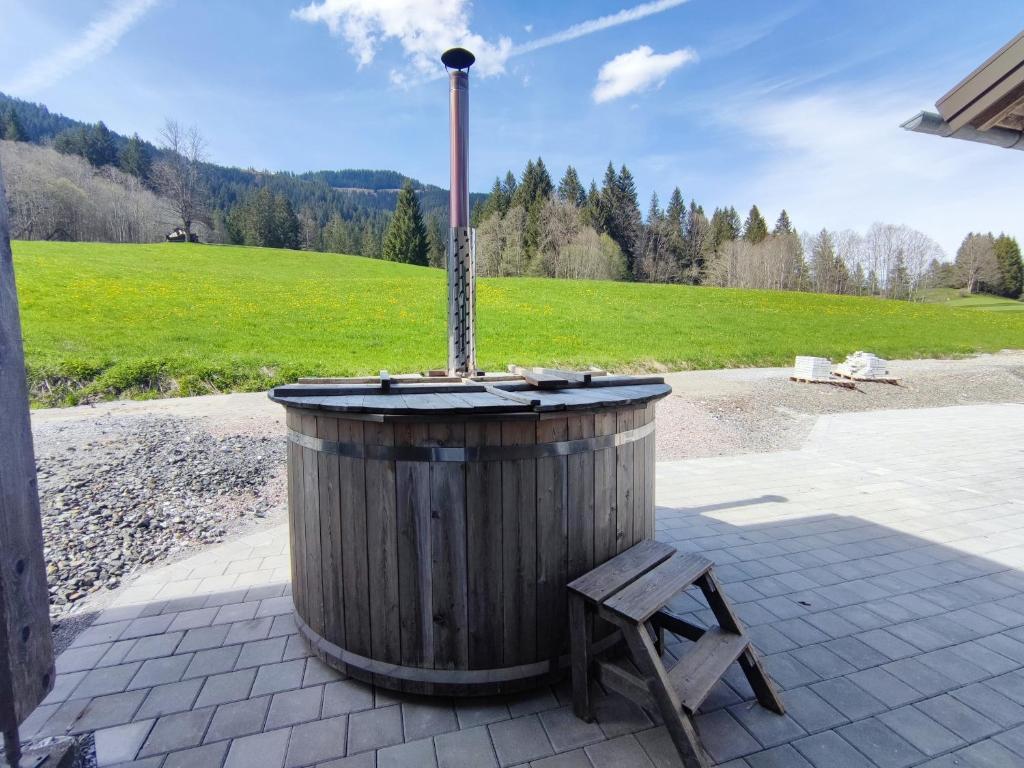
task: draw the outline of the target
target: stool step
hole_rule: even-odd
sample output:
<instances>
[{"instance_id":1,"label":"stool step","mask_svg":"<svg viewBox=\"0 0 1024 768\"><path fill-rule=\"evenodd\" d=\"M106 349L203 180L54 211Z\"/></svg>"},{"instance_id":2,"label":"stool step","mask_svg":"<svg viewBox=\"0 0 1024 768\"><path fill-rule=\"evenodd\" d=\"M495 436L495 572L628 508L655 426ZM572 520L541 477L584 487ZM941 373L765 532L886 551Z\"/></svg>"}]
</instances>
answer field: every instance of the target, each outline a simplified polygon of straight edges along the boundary
<instances>
[{"instance_id":1,"label":"stool step","mask_svg":"<svg viewBox=\"0 0 1024 768\"><path fill-rule=\"evenodd\" d=\"M712 561L700 555L678 553L633 581L603 603L605 609L637 623L645 622L665 605L679 592L687 588L712 568Z\"/></svg>"},{"instance_id":2,"label":"stool step","mask_svg":"<svg viewBox=\"0 0 1024 768\"><path fill-rule=\"evenodd\" d=\"M676 663L668 672L668 678L684 710L692 715L708 695L713 687L726 671L748 648L750 642L744 635L729 632L716 627L707 630L703 636Z\"/></svg>"},{"instance_id":3,"label":"stool step","mask_svg":"<svg viewBox=\"0 0 1024 768\"><path fill-rule=\"evenodd\" d=\"M650 539L645 540L576 579L568 585L569 589L578 593L592 601L599 604L675 554L676 550L669 545Z\"/></svg>"}]
</instances>

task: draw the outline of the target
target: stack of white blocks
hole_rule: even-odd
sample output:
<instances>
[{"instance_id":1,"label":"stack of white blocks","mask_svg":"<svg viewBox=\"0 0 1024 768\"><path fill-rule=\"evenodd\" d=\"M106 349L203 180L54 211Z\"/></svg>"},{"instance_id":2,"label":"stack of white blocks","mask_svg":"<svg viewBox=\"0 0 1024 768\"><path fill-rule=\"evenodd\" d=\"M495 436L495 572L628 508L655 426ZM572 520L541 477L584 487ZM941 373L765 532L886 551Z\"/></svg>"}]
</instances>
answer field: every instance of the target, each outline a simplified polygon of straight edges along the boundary
<instances>
[{"instance_id":1,"label":"stack of white blocks","mask_svg":"<svg viewBox=\"0 0 1024 768\"><path fill-rule=\"evenodd\" d=\"M887 361L867 352L857 351L847 357L845 361L837 366L837 372L847 376L858 378L885 378L888 374Z\"/></svg>"},{"instance_id":2,"label":"stack of white blocks","mask_svg":"<svg viewBox=\"0 0 1024 768\"><path fill-rule=\"evenodd\" d=\"M831 374L831 360L824 358L809 356L796 356L793 377L803 379L828 379Z\"/></svg>"}]
</instances>

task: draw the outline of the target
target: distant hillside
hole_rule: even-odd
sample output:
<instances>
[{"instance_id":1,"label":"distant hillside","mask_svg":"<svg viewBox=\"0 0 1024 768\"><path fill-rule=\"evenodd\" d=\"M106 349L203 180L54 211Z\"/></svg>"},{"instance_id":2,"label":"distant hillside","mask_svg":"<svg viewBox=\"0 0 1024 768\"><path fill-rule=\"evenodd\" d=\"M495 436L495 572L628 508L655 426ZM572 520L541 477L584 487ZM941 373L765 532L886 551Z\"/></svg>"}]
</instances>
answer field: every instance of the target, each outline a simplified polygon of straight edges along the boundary
<instances>
[{"instance_id":1,"label":"distant hillside","mask_svg":"<svg viewBox=\"0 0 1024 768\"><path fill-rule=\"evenodd\" d=\"M322 227L335 213L344 220L361 225L366 221L374 222L371 227L379 230L381 225L377 218L394 210L398 191L408 177L417 191L425 215L435 215L446 226L448 214L448 190L427 184L393 170L350 169L312 171L298 174L232 167L209 163L205 169L214 206L223 216L250 192L264 186L286 196L296 212L308 209ZM16 115L27 141L42 145L52 144L61 133L90 128L89 124L50 111L45 105L26 101L0 93L0 117L11 109ZM110 130L114 148L120 153L128 143L129 137ZM142 142L154 157L159 157L162 151L150 142ZM486 194L471 194L471 206L483 201Z\"/></svg>"}]
</instances>

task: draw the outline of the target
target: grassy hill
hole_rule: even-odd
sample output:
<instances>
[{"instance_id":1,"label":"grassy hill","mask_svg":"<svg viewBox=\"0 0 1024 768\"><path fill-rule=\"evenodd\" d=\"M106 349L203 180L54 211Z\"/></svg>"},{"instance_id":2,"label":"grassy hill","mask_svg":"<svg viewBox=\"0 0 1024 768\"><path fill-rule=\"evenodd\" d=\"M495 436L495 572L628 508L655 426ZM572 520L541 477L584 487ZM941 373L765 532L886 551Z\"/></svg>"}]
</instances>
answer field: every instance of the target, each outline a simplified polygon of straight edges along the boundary
<instances>
[{"instance_id":1,"label":"grassy hill","mask_svg":"<svg viewBox=\"0 0 1024 768\"><path fill-rule=\"evenodd\" d=\"M925 292L924 301L931 303L940 303L950 307L974 309L989 311L999 311L1024 312L1024 301L1010 299L1003 297L986 294L963 295L960 290L951 288L935 288Z\"/></svg>"},{"instance_id":2,"label":"grassy hill","mask_svg":"<svg viewBox=\"0 0 1024 768\"><path fill-rule=\"evenodd\" d=\"M446 364L445 279L442 271L341 255L207 245L121 245L15 241L14 254L23 318L26 353L35 403L57 405L110 396L142 397L260 389L300 376L419 371ZM796 353L838 357L862 348L887 357L945 356L1024 347L1024 314L968 311L944 306L809 294L621 283L508 278L481 280L478 287L478 347L481 366L499 370L511 362L571 366L597 365L620 371L790 364Z\"/></svg>"}]
</instances>

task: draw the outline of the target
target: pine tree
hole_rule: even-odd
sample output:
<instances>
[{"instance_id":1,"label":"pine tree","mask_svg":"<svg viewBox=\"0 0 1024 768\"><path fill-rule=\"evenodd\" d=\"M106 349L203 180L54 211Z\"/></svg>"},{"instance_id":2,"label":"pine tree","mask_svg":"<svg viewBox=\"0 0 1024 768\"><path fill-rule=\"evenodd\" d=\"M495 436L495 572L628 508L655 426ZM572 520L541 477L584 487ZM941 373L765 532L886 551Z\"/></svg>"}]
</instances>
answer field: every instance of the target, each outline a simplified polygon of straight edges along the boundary
<instances>
[{"instance_id":1,"label":"pine tree","mask_svg":"<svg viewBox=\"0 0 1024 768\"><path fill-rule=\"evenodd\" d=\"M684 234L686 227L686 206L679 188L675 187L670 198L665 214L665 227L666 247L681 270L688 266L685 257Z\"/></svg>"},{"instance_id":2,"label":"pine tree","mask_svg":"<svg viewBox=\"0 0 1024 768\"><path fill-rule=\"evenodd\" d=\"M511 201L517 189L518 184L515 176L510 169L506 174L506 175L502 185L505 201L506 199L511 206Z\"/></svg>"},{"instance_id":3,"label":"pine tree","mask_svg":"<svg viewBox=\"0 0 1024 768\"><path fill-rule=\"evenodd\" d=\"M576 171L572 165L568 165L563 177L558 186L558 196L562 201L570 203L574 205L578 208L582 208L586 201L586 193L583 188Z\"/></svg>"},{"instance_id":4,"label":"pine tree","mask_svg":"<svg viewBox=\"0 0 1024 768\"><path fill-rule=\"evenodd\" d=\"M760 243L767 237L768 233L767 225L757 206L753 205L750 210L743 229L743 236L745 240L754 244Z\"/></svg>"},{"instance_id":5,"label":"pine tree","mask_svg":"<svg viewBox=\"0 0 1024 768\"><path fill-rule=\"evenodd\" d=\"M783 234L790 234L794 232L792 225L787 212L784 208L780 213L772 233L776 235Z\"/></svg>"},{"instance_id":6,"label":"pine tree","mask_svg":"<svg viewBox=\"0 0 1024 768\"><path fill-rule=\"evenodd\" d=\"M128 141L120 155L119 162L120 168L127 173L136 177L141 180L145 180L149 176L152 160L149 148L136 133Z\"/></svg>"},{"instance_id":7,"label":"pine tree","mask_svg":"<svg viewBox=\"0 0 1024 768\"><path fill-rule=\"evenodd\" d=\"M426 226L428 250L428 263L430 267L442 268L446 267L446 254L447 250L446 239L441 220L435 213L431 213L427 218Z\"/></svg>"},{"instance_id":8,"label":"pine tree","mask_svg":"<svg viewBox=\"0 0 1024 768\"><path fill-rule=\"evenodd\" d=\"M626 166L622 165L612 187L611 206L609 213L609 234L622 250L627 259L627 266L631 274L635 274L635 266L643 224L634 181L631 173Z\"/></svg>"},{"instance_id":9,"label":"pine tree","mask_svg":"<svg viewBox=\"0 0 1024 768\"><path fill-rule=\"evenodd\" d=\"M702 207L697 205L692 199L685 221L684 242L684 257L685 267L688 271L688 280L695 284L701 281L704 268L704 259L706 244L710 236L711 227Z\"/></svg>"},{"instance_id":10,"label":"pine tree","mask_svg":"<svg viewBox=\"0 0 1024 768\"><path fill-rule=\"evenodd\" d=\"M13 107L9 107L0 121L0 138L9 141L27 141L27 137L18 114Z\"/></svg>"},{"instance_id":11,"label":"pine tree","mask_svg":"<svg viewBox=\"0 0 1024 768\"><path fill-rule=\"evenodd\" d=\"M85 139L85 158L96 167L114 164L117 160L117 154L112 134L101 120L87 131Z\"/></svg>"},{"instance_id":12,"label":"pine tree","mask_svg":"<svg viewBox=\"0 0 1024 768\"><path fill-rule=\"evenodd\" d=\"M1015 239L1004 234L1000 234L994 241L994 248L999 278L997 286L999 295L1013 299L1019 298L1024 290L1024 267L1019 246Z\"/></svg>"},{"instance_id":13,"label":"pine tree","mask_svg":"<svg viewBox=\"0 0 1024 768\"><path fill-rule=\"evenodd\" d=\"M426 266L428 262L428 250L427 234L418 199L410 181L406 180L399 194L395 210L391 218L381 249L382 256L385 260L402 262Z\"/></svg>"},{"instance_id":14,"label":"pine tree","mask_svg":"<svg viewBox=\"0 0 1024 768\"><path fill-rule=\"evenodd\" d=\"M583 223L591 227L600 234L607 233L606 219L604 215L601 194L595 182L592 180L586 196L586 200L581 211L581 219Z\"/></svg>"}]
</instances>

